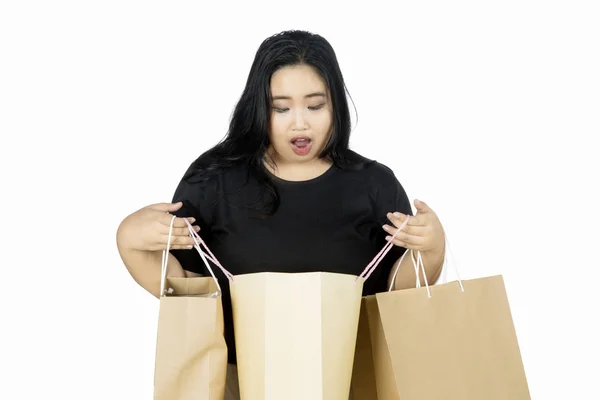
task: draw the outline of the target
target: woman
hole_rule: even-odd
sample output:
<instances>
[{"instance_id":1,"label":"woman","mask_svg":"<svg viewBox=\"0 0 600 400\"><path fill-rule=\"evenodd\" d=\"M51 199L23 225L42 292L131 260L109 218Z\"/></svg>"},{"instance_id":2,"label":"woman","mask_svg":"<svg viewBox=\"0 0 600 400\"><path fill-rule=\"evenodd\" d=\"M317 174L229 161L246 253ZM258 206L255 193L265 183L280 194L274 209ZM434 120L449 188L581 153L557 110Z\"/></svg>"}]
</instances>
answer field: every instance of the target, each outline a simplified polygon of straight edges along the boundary
<instances>
[{"instance_id":1,"label":"woman","mask_svg":"<svg viewBox=\"0 0 600 400\"><path fill-rule=\"evenodd\" d=\"M333 49L323 37L303 31L286 31L266 39L257 51L244 91L235 109L226 138L192 163L178 185L171 203L150 205L131 214L122 222L118 232L118 247L124 263L135 280L150 293L159 297L161 252L166 246L171 214L177 215L169 262L169 276L189 277L208 274L190 238L184 217L191 222L223 265L234 275L266 271L289 272L325 271L358 275L385 244L412 211L407 195L391 170L383 164L365 158L349 149L350 117L343 78ZM436 214L424 203L415 200L416 214L394 241L395 245L364 286L364 295L385 291L395 266L399 268L394 290L415 286L415 273L410 257L405 257L400 266L396 265L406 249L421 250L428 280L433 284L439 275L444 257L444 233ZM235 390L235 349L229 288L223 276L222 281L226 339L229 351L228 391Z\"/></svg>"}]
</instances>

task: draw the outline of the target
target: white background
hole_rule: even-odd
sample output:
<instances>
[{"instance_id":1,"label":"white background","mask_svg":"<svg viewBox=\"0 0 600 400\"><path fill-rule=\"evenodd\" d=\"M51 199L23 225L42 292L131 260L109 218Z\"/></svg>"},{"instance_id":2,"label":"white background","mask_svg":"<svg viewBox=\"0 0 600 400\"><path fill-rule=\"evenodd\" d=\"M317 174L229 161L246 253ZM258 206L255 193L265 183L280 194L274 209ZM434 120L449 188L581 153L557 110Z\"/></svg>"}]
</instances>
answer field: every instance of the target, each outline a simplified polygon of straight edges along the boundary
<instances>
[{"instance_id":1,"label":"white background","mask_svg":"<svg viewBox=\"0 0 600 400\"><path fill-rule=\"evenodd\" d=\"M503 274L533 399L600 399L597 385L599 352L598 249L598 137L600 133L600 14L594 1L441 1L380 3L372 0L359 7L325 2L253 2L244 5L120 0L116 1L5 1L0 7L0 111L2 195L2 281L0 361L0 398L21 399L147 399L151 399L158 302L134 283L119 260L114 232L124 216L149 203L168 201L188 164L225 135L231 112L243 88L256 49L265 37L288 28L307 29L325 36L334 47L359 116L352 138L352 148L391 167L411 197L425 201L438 213L448 233L455 258L465 278Z\"/></svg>"}]
</instances>

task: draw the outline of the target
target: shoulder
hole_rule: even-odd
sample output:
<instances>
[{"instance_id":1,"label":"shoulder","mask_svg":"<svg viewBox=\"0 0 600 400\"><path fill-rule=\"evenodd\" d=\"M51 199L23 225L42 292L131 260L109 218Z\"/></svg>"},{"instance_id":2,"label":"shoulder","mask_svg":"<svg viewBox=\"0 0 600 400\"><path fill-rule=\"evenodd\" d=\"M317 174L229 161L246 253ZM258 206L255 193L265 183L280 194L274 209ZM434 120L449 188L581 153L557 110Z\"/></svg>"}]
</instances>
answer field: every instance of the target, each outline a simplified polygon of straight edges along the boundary
<instances>
[{"instance_id":1,"label":"shoulder","mask_svg":"<svg viewBox=\"0 0 600 400\"><path fill-rule=\"evenodd\" d=\"M346 158L353 167L347 167L341 166L340 168L350 173L355 174L358 178L371 184L376 187L385 187L396 186L399 182L393 170L385 164L376 160L368 158L354 151L348 150L346 154Z\"/></svg>"},{"instance_id":2,"label":"shoulder","mask_svg":"<svg viewBox=\"0 0 600 400\"><path fill-rule=\"evenodd\" d=\"M373 160L367 164L362 172L363 175L362 180L368 184L368 191L375 207L378 218L385 218L386 213L392 211L399 211L408 214L413 215L411 204L404 186L400 182L396 174L387 164Z\"/></svg>"},{"instance_id":3,"label":"shoulder","mask_svg":"<svg viewBox=\"0 0 600 400\"><path fill-rule=\"evenodd\" d=\"M192 164L181 178L180 183L188 187L198 189L214 189L224 181L238 181L246 179L248 172L248 167L241 163L224 166L211 166L201 169L197 169Z\"/></svg>"},{"instance_id":4,"label":"shoulder","mask_svg":"<svg viewBox=\"0 0 600 400\"><path fill-rule=\"evenodd\" d=\"M178 181L174 196L174 201L188 199L196 203L204 203L214 201L218 193L222 191L225 186L235 186L240 184L247 176L247 169L242 165L233 165L229 166L216 168L207 168L200 170L196 169L191 166L188 169Z\"/></svg>"},{"instance_id":5,"label":"shoulder","mask_svg":"<svg viewBox=\"0 0 600 400\"><path fill-rule=\"evenodd\" d=\"M373 161L373 163L369 166L368 171L370 177L375 181L385 185L397 182L397 178L396 175L392 169L386 165L382 163L377 161Z\"/></svg>"},{"instance_id":6,"label":"shoulder","mask_svg":"<svg viewBox=\"0 0 600 400\"><path fill-rule=\"evenodd\" d=\"M223 194L232 188L238 188L242 185L248 170L241 165L235 165L204 173L196 171L192 173L188 170L180 179L178 182L172 198L173 203L181 202L184 204L178 213L193 216L205 226L211 224L213 217L213 211L215 207L219 202Z\"/></svg>"},{"instance_id":7,"label":"shoulder","mask_svg":"<svg viewBox=\"0 0 600 400\"><path fill-rule=\"evenodd\" d=\"M384 210L388 210L392 209L412 214L410 203L405 189L397 177L397 174L387 165L382 162L375 160L371 160L356 153L354 157L363 160L362 167L352 172L345 172L348 177L352 176L350 184L354 187L360 188L368 194L378 209Z\"/></svg>"}]
</instances>

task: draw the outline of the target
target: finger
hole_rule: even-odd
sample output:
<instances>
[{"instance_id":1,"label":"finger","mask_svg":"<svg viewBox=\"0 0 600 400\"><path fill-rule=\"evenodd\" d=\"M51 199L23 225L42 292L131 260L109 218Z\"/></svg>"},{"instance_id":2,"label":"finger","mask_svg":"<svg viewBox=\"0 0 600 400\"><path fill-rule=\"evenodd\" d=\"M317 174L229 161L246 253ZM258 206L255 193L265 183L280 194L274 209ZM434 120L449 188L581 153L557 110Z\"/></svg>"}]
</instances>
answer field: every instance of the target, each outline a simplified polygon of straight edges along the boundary
<instances>
[{"instance_id":1,"label":"finger","mask_svg":"<svg viewBox=\"0 0 600 400\"><path fill-rule=\"evenodd\" d=\"M406 225L416 226L420 226L422 227L427 225L427 220L428 216L425 214L418 212L417 211L417 215L411 217L408 224Z\"/></svg>"},{"instance_id":2,"label":"finger","mask_svg":"<svg viewBox=\"0 0 600 400\"><path fill-rule=\"evenodd\" d=\"M153 204L147 207L147 208L158 211L165 212L174 212L178 210L182 207L183 203L182 202L179 202L175 203L159 203Z\"/></svg>"},{"instance_id":3,"label":"finger","mask_svg":"<svg viewBox=\"0 0 600 400\"><path fill-rule=\"evenodd\" d=\"M417 199L415 199L414 202L414 204L418 212L422 213L426 213L431 211L430 207L424 202Z\"/></svg>"},{"instance_id":4,"label":"finger","mask_svg":"<svg viewBox=\"0 0 600 400\"><path fill-rule=\"evenodd\" d=\"M194 239L188 235L183 235L181 236L171 236L171 240L170 241L171 245L193 246L195 243ZM161 244L165 246L166 249L166 245L168 241L169 236L167 235L161 235L159 242Z\"/></svg>"},{"instance_id":5,"label":"finger","mask_svg":"<svg viewBox=\"0 0 600 400\"><path fill-rule=\"evenodd\" d=\"M172 236L186 236L190 234L189 228L187 226L180 228L176 228L174 227L172 231ZM159 232L162 234L168 235L169 233L170 227L166 225L160 223ZM195 232L199 232L201 230L199 226L195 225L193 225L193 227Z\"/></svg>"},{"instance_id":6,"label":"finger","mask_svg":"<svg viewBox=\"0 0 600 400\"><path fill-rule=\"evenodd\" d=\"M407 244L397 239L394 239L393 243L394 245L407 248ZM386 241L390 241L392 237L391 236L387 236L386 239Z\"/></svg>"},{"instance_id":7,"label":"finger","mask_svg":"<svg viewBox=\"0 0 600 400\"><path fill-rule=\"evenodd\" d=\"M419 236L425 236L427 232L427 228L424 226L412 226L407 224L407 225L402 228L402 231L412 235ZM399 222L398 224L393 226L387 224L383 225L383 229L387 232L393 235L401 224Z\"/></svg>"},{"instance_id":8,"label":"finger","mask_svg":"<svg viewBox=\"0 0 600 400\"><path fill-rule=\"evenodd\" d=\"M194 246L192 245L174 245L172 243L169 250L189 250L194 248ZM166 243L162 244L157 244L150 249L154 251L166 250Z\"/></svg>"},{"instance_id":9,"label":"finger","mask_svg":"<svg viewBox=\"0 0 600 400\"><path fill-rule=\"evenodd\" d=\"M194 246L192 245L185 246L183 245L174 245L173 247L172 245L170 250L189 250L194 248Z\"/></svg>"},{"instance_id":10,"label":"finger","mask_svg":"<svg viewBox=\"0 0 600 400\"><path fill-rule=\"evenodd\" d=\"M424 242L424 238L420 236L412 235L408 234L403 231L401 231L396 235L395 239L397 239L400 241L410 245L422 245Z\"/></svg>"},{"instance_id":11,"label":"finger","mask_svg":"<svg viewBox=\"0 0 600 400\"><path fill-rule=\"evenodd\" d=\"M392 242L394 245L408 249L415 250L420 250L420 246L418 245L408 243L401 240L397 238L394 238L393 242ZM387 236L385 240L389 242L391 240L392 236Z\"/></svg>"},{"instance_id":12,"label":"finger","mask_svg":"<svg viewBox=\"0 0 600 400\"><path fill-rule=\"evenodd\" d=\"M406 214L398 212L388 213L387 216L390 221L396 226L400 226L406 220L407 216ZM426 224L425 218L419 214L415 216L410 216L409 221L406 226L425 226Z\"/></svg>"},{"instance_id":13,"label":"finger","mask_svg":"<svg viewBox=\"0 0 600 400\"><path fill-rule=\"evenodd\" d=\"M174 228L186 228L187 224L185 223L185 219L186 219L192 224L196 221L195 218L191 217L176 217L174 222L173 225ZM173 215L165 213L159 216L159 219L160 223L170 228L172 217L173 219Z\"/></svg>"}]
</instances>

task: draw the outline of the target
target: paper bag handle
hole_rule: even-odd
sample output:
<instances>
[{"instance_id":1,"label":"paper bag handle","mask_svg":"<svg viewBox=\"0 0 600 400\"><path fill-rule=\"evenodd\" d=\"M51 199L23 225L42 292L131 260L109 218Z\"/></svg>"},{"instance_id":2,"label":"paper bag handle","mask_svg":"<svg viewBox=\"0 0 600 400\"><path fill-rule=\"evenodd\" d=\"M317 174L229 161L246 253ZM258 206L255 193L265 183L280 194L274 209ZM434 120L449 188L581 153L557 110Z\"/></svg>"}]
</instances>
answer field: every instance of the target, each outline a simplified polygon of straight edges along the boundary
<instances>
[{"instance_id":1,"label":"paper bag handle","mask_svg":"<svg viewBox=\"0 0 600 400\"><path fill-rule=\"evenodd\" d=\"M461 289L464 293L464 286L460 276L457 264L455 261L454 257L447 234L445 234L445 243L446 249L444 257L444 260L442 268L442 281L447 284L447 268L445 268L449 261L448 254L449 254L457 277L457 281L459 282Z\"/></svg>"},{"instance_id":2,"label":"paper bag handle","mask_svg":"<svg viewBox=\"0 0 600 400\"><path fill-rule=\"evenodd\" d=\"M219 263L201 238L192 235L196 244L195 246L209 271L216 284L219 293L221 293L221 288L217 279L206 259L208 258L221 268L229 278L231 274L222 268ZM168 258L168 253L171 245L171 241L173 226L176 216L174 215L171 220L167 242L167 248L162 253L161 277L160 292L160 296L165 295L165 285L167 272ZM206 255L199 247L198 239L206 247L210 254L211 255ZM196 233L187 219L185 220L191 233Z\"/></svg>"},{"instance_id":3,"label":"paper bag handle","mask_svg":"<svg viewBox=\"0 0 600 400\"><path fill-rule=\"evenodd\" d=\"M394 246L393 241L398 234L406 225L410 219L410 215L407 215L407 217L403 224L400 226L391 238L386 244L357 278L362 278L366 281L372 273L387 254L391 249Z\"/></svg>"},{"instance_id":4,"label":"paper bag handle","mask_svg":"<svg viewBox=\"0 0 600 400\"><path fill-rule=\"evenodd\" d=\"M397 264L398 264L393 275L388 291L392 291L394 286L397 274L401 264L405 256L410 252L412 262L414 267L416 278L416 288L420 287L419 265L420 265L425 279L425 285L427 289L428 297L431 298L431 295L424 266L421 255L420 251L417 252L417 260L415 260L414 255L414 251L411 249L407 249L401 257Z\"/></svg>"},{"instance_id":5,"label":"paper bag handle","mask_svg":"<svg viewBox=\"0 0 600 400\"><path fill-rule=\"evenodd\" d=\"M195 248L198 252L207 268L212 276L218 284L216 276L215 276L211 267L207 260L207 258L211 260L216 266L220 268L224 275L226 276L230 283L233 281L233 275L223 267L216 257L211 251L207 245L197 232L196 233L189 221L185 219L190 235L194 240L195 244ZM200 246L201 245L204 247L209 254L204 253Z\"/></svg>"},{"instance_id":6,"label":"paper bag handle","mask_svg":"<svg viewBox=\"0 0 600 400\"><path fill-rule=\"evenodd\" d=\"M392 291L398 271L405 256L410 251L416 277L416 288L421 287L420 278L418 271L420 266L423 273L428 294L428 297L431 298L431 294L428 283L422 258L420 251L417 251L417 260L415 260L414 251L407 249L400 259L397 266L391 281L390 286L388 291ZM444 260L442 266L442 279L444 283L447 283L447 268L448 254L450 254L455 271L461 289L464 293L464 287L455 261L452 253L447 234L445 234L445 247Z\"/></svg>"},{"instance_id":7,"label":"paper bag handle","mask_svg":"<svg viewBox=\"0 0 600 400\"><path fill-rule=\"evenodd\" d=\"M165 291L165 284L167 272L168 258L168 252L170 248L173 226L176 216L173 216L170 223L169 232L167 241L167 245L166 249L162 251L161 273L161 277L160 288L159 296L163 296Z\"/></svg>"},{"instance_id":8,"label":"paper bag handle","mask_svg":"<svg viewBox=\"0 0 600 400\"><path fill-rule=\"evenodd\" d=\"M190 235L194 240L196 249L201 257L207 268L217 283L219 289L218 281L213 272L206 258L208 258L216 265L218 266L231 283L233 280L233 275L223 267L197 232L196 233L189 221L185 219ZM407 218L397 230L391 238L357 278L362 278L366 281L394 245L393 240L406 225L412 216L407 215ZM200 248L200 244L207 250L208 254L207 254ZM169 235L169 243L170 241L170 233Z\"/></svg>"}]
</instances>

